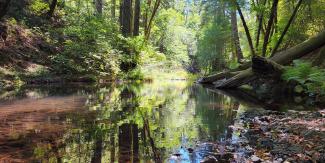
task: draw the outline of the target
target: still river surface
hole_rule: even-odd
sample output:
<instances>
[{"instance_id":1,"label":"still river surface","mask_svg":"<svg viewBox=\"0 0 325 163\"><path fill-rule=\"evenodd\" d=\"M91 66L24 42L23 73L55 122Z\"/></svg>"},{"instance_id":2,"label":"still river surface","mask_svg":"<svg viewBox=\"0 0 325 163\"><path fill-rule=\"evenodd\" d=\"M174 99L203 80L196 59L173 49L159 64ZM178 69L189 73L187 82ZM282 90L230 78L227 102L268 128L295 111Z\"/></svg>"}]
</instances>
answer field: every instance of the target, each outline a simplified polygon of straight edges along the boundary
<instances>
[{"instance_id":1,"label":"still river surface","mask_svg":"<svg viewBox=\"0 0 325 163\"><path fill-rule=\"evenodd\" d=\"M287 104L276 105L261 103L256 99L247 100L247 96L237 92L225 92L216 91L183 81L171 81L167 80L141 84L134 83L126 84L114 84L98 86L73 85L31 86L15 90L0 93L0 162L44 162L95 163L100 162L109 163L118 162L122 163L133 162L192 162L199 163L204 157L213 153L213 142L221 142L227 139L236 139L236 134L231 132L229 128L240 115L248 109L257 109L268 107L272 107L285 110L291 106Z\"/></svg>"}]
</instances>

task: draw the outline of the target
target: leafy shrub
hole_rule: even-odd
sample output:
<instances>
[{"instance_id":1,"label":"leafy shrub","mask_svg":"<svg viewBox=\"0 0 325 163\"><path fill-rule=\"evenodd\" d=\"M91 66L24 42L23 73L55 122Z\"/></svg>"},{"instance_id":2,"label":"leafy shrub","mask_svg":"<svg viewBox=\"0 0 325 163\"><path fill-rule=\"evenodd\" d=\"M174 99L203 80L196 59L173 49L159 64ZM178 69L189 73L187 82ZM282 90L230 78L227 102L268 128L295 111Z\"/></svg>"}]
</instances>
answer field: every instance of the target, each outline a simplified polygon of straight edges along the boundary
<instances>
[{"instance_id":1,"label":"leafy shrub","mask_svg":"<svg viewBox=\"0 0 325 163\"><path fill-rule=\"evenodd\" d=\"M105 19L105 18L92 15L85 15L81 17L75 17L72 15L67 15L65 18L70 24L61 29L57 30L62 32L65 37L64 43L64 50L60 53L52 57L53 67L54 72L61 74L92 74L101 77L108 77L113 78L120 72L119 65L122 56L121 51L115 48L121 40L118 36L118 26L114 23Z\"/></svg>"},{"instance_id":2,"label":"leafy shrub","mask_svg":"<svg viewBox=\"0 0 325 163\"><path fill-rule=\"evenodd\" d=\"M304 61L299 60L295 60L293 66L291 67L286 67L285 71L282 76L283 79L287 81L294 80L298 82L302 85L306 87L305 88L308 93L325 95L325 71L324 69L320 69L317 67L313 67L311 63Z\"/></svg>"},{"instance_id":3,"label":"leafy shrub","mask_svg":"<svg viewBox=\"0 0 325 163\"><path fill-rule=\"evenodd\" d=\"M47 12L48 12L49 8L49 4L42 0L35 0L33 1L32 1L29 7L30 11L34 14L39 16Z\"/></svg>"}]
</instances>

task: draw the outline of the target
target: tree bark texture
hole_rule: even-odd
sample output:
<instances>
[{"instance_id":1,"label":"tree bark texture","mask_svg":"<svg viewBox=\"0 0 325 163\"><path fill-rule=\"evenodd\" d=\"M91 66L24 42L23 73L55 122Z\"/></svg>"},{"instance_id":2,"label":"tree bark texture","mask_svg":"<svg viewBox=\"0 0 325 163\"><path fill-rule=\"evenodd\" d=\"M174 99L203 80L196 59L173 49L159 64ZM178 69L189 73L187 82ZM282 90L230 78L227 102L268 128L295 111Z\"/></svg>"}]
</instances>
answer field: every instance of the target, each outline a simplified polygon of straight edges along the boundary
<instances>
[{"instance_id":1,"label":"tree bark texture","mask_svg":"<svg viewBox=\"0 0 325 163\"><path fill-rule=\"evenodd\" d=\"M243 58L243 54L241 49L239 37L238 31L237 18L236 14L236 10L232 9L231 12L231 19L232 33L233 41L235 48L237 58L237 62L240 63Z\"/></svg>"},{"instance_id":2,"label":"tree bark texture","mask_svg":"<svg viewBox=\"0 0 325 163\"><path fill-rule=\"evenodd\" d=\"M140 4L140 0L135 0L135 5L134 20L134 28L133 35L135 36L139 36L139 29L140 23L139 25L140 21L140 11L141 13Z\"/></svg>"},{"instance_id":3,"label":"tree bark texture","mask_svg":"<svg viewBox=\"0 0 325 163\"><path fill-rule=\"evenodd\" d=\"M123 0L122 4L121 5L121 16L120 14L121 27L122 35L125 37L130 37L132 34L132 29L131 25L133 13L132 15L132 0Z\"/></svg>"}]
</instances>

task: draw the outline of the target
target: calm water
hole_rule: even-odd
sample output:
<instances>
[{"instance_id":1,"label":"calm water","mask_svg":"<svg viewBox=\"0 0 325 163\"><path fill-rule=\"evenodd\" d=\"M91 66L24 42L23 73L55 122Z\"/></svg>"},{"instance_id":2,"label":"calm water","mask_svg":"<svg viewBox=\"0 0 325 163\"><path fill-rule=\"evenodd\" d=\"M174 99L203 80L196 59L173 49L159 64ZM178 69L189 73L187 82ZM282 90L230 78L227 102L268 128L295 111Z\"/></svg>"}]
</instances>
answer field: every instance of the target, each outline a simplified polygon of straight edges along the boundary
<instances>
[{"instance_id":1,"label":"calm water","mask_svg":"<svg viewBox=\"0 0 325 163\"><path fill-rule=\"evenodd\" d=\"M190 84L184 81L162 81L143 84L120 84L101 86L84 86L76 85L64 86L30 87L4 92L0 96L0 162L69 162L73 163L84 162L118 162L122 163L131 162L199 162L207 155L212 154L214 146L211 142L222 141L235 136L227 128L234 123L234 119L247 109L255 109L271 105L259 105L255 100L242 100L244 95L234 92L226 93L212 91L201 86Z\"/></svg>"}]
</instances>

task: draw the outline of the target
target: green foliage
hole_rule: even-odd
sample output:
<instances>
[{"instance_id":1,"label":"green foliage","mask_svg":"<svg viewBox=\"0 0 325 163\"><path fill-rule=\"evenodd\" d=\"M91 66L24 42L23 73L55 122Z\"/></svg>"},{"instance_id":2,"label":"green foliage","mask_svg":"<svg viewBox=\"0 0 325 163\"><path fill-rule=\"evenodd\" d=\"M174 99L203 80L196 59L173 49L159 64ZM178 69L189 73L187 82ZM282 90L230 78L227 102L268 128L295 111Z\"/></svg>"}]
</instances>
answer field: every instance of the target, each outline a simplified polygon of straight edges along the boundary
<instances>
[{"instance_id":1,"label":"green foliage","mask_svg":"<svg viewBox=\"0 0 325 163\"><path fill-rule=\"evenodd\" d=\"M48 12L49 8L49 4L47 3L43 0L35 0L31 1L31 3L29 7L30 11L31 12L36 15L39 16L47 12Z\"/></svg>"},{"instance_id":2,"label":"green foliage","mask_svg":"<svg viewBox=\"0 0 325 163\"><path fill-rule=\"evenodd\" d=\"M135 69L126 73L125 76L126 79L133 80L142 80L144 79L144 75L141 70L142 69L136 68L138 69Z\"/></svg>"},{"instance_id":3,"label":"green foliage","mask_svg":"<svg viewBox=\"0 0 325 163\"><path fill-rule=\"evenodd\" d=\"M212 21L204 26L201 33L199 34L198 43L198 48L197 53L199 64L200 64L202 68L207 68L207 66L212 66L212 65L216 67L223 65L225 62L225 58L224 53L225 43L227 42L230 35L229 32L229 26L226 25L222 22Z\"/></svg>"},{"instance_id":4,"label":"green foliage","mask_svg":"<svg viewBox=\"0 0 325 163\"><path fill-rule=\"evenodd\" d=\"M161 9L155 21L155 25L152 30L153 42L158 47L160 52L165 54L167 59L174 61L178 63L186 63L189 61L188 54L188 47L194 44L195 38L194 33L191 29L186 27L184 15L173 8L166 9Z\"/></svg>"},{"instance_id":5,"label":"green foliage","mask_svg":"<svg viewBox=\"0 0 325 163\"><path fill-rule=\"evenodd\" d=\"M69 10L70 14L63 18L70 24L53 32L62 33L66 38L64 41L64 50L60 53L52 57L54 71L60 74L92 74L97 75L100 77L108 77L112 78L118 74L120 70L119 67L120 60L122 57L121 50L117 49L122 41L118 33L118 25L108 20L107 18L91 15L86 12L81 12L78 17L75 16L76 12L73 7Z\"/></svg>"},{"instance_id":6,"label":"green foliage","mask_svg":"<svg viewBox=\"0 0 325 163\"><path fill-rule=\"evenodd\" d=\"M324 95L325 93L325 71L324 69L320 69L316 67L313 67L311 63L304 61L299 60L295 60L294 62L294 66L286 68L284 74L283 72L282 78L287 81L294 80L305 86L306 86L306 91L310 93L314 93Z\"/></svg>"}]
</instances>

